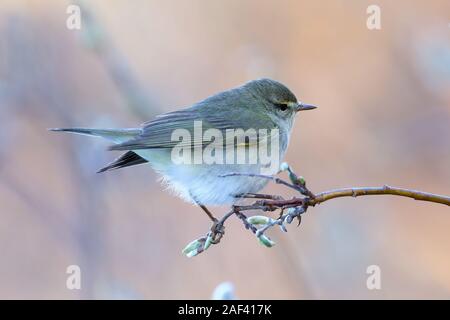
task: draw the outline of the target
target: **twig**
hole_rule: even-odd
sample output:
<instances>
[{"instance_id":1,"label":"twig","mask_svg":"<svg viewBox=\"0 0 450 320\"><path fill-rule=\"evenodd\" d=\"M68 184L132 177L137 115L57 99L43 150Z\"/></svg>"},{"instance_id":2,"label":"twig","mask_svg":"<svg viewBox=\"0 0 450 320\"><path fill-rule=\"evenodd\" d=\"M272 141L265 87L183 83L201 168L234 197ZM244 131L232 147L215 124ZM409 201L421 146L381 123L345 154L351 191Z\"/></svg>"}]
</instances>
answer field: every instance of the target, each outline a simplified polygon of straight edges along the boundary
<instances>
[{"instance_id":1,"label":"twig","mask_svg":"<svg viewBox=\"0 0 450 320\"><path fill-rule=\"evenodd\" d=\"M249 199L265 199L280 200L284 200L284 198L280 196L276 195L265 194L249 193L244 193L246 194L241 194L236 196L236 198Z\"/></svg>"},{"instance_id":2,"label":"twig","mask_svg":"<svg viewBox=\"0 0 450 320\"><path fill-rule=\"evenodd\" d=\"M438 203L450 206L450 197L442 195L434 194L415 190L393 187L386 185L382 187L368 187L346 188L327 191L317 194L315 198L308 200L308 206L315 206L315 205L335 198L344 197L353 197L373 195L392 195L412 198L416 200Z\"/></svg>"},{"instance_id":3,"label":"twig","mask_svg":"<svg viewBox=\"0 0 450 320\"><path fill-rule=\"evenodd\" d=\"M243 198L260 199L249 205L233 205L232 210L222 217L213 227L206 238L201 238L194 241L185 248L184 252L189 256L193 256L204 251L209 247L211 243L218 244L224 233L224 225L227 219L234 215L242 221L245 228L254 233L262 244L268 247L272 247L275 243L266 236L265 232L269 229L277 225L285 232L287 232L285 224L289 224L297 218L299 226L301 221L301 215L305 213L309 207L313 207L329 200L342 197L353 197L375 195L390 195L406 197L421 201L433 202L450 206L450 196L429 193L415 190L393 187L385 185L381 187L360 187L337 189L323 192L315 194L306 187L306 183L303 177L298 177L287 164L282 164L282 171L287 171L290 179L291 183L277 177L250 173L232 173L219 176L221 177L244 176L256 178L268 179L278 184L286 186L299 192L304 197L295 197L291 199L284 199L280 196L276 195L258 194L243 194L236 197ZM260 215L256 215L248 217L243 212L250 210L259 210L264 212L280 210L280 216L276 219Z\"/></svg>"}]
</instances>

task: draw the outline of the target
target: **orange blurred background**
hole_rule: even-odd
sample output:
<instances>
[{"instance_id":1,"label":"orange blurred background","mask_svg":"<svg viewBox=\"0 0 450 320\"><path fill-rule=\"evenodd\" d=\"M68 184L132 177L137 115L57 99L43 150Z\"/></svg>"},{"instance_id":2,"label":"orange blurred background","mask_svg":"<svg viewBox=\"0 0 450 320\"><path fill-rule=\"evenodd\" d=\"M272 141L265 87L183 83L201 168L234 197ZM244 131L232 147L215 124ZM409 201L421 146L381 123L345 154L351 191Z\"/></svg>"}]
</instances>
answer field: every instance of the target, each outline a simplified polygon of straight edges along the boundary
<instances>
[{"instance_id":1,"label":"orange blurred background","mask_svg":"<svg viewBox=\"0 0 450 320\"><path fill-rule=\"evenodd\" d=\"M66 25L68 2L49 0L1 0L0 11L0 298L46 299L112 298L179 299L209 299L216 285L230 280L239 299L405 298L450 298L450 212L448 207L389 196L337 199L307 211L299 228L291 225L285 235L276 228L269 233L278 245L267 250L235 219L230 219L222 242L196 258L187 259L180 251L188 242L204 234L211 225L201 210L165 192L150 167L144 165L99 175L94 172L118 155L104 151L109 142L77 136L49 134L45 128L62 126L109 127L132 127L161 113L186 106L215 93L256 78L269 77L285 83L302 100L320 106L297 119L286 160L316 192L339 187L391 185L450 195L450 2L446 0L416 1L260 1L194 1L94 0L73 2L81 6L82 30L69 30ZM82 290L66 289L66 267L75 264L82 269ZM381 30L368 30L366 8L372 3L381 7ZM380 266L382 290L367 290L367 266ZM291 192L279 186L269 186L265 191L291 196ZM226 212L227 208L213 208L217 216Z\"/></svg>"}]
</instances>

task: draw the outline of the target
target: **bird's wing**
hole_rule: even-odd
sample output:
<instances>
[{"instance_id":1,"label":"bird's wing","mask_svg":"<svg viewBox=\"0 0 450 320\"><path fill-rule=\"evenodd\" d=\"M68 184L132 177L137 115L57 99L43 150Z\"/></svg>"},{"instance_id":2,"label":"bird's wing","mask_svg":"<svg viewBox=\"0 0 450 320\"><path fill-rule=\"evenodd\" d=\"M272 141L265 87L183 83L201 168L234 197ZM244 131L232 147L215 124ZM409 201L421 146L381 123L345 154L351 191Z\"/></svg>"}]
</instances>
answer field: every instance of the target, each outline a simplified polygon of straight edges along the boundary
<instances>
[{"instance_id":1,"label":"bird's wing","mask_svg":"<svg viewBox=\"0 0 450 320\"><path fill-rule=\"evenodd\" d=\"M204 141L202 137L204 132L209 129L218 129L222 134L225 146L233 144L241 138L245 138L245 145L250 145L257 142L257 138L260 138L265 135L270 137L270 130L275 126L271 124L271 121L269 126L266 118L264 121L259 121L252 118L251 127L249 119L241 116L231 117L224 118L199 112L194 109L191 108L164 114L149 122L143 124L142 133L133 139L120 144L112 145L109 150L131 150L161 148L172 148L175 146L183 147L183 143L187 146L204 146L209 145L211 141ZM178 129L185 129L190 133L191 141L181 141L176 138L172 139L172 133ZM194 124L201 121L202 136L196 135L194 131ZM234 137L228 138L231 136L227 132L228 129L243 129L234 131ZM256 135L249 135L248 129L255 129ZM259 129L268 129L267 134L258 130Z\"/></svg>"}]
</instances>

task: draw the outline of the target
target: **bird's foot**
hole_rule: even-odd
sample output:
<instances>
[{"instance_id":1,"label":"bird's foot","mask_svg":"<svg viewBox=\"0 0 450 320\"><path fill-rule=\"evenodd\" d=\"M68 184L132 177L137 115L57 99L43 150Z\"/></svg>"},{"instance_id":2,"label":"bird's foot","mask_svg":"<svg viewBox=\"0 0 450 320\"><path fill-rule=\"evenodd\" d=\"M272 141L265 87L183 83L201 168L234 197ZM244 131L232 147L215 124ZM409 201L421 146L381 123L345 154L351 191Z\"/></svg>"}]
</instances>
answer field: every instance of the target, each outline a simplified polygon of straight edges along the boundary
<instances>
[{"instance_id":1,"label":"bird's foot","mask_svg":"<svg viewBox=\"0 0 450 320\"><path fill-rule=\"evenodd\" d=\"M211 228L211 236L212 238L211 243L214 244L218 244L223 236L225 232L225 227L222 222L220 222L216 219L215 219Z\"/></svg>"}]
</instances>

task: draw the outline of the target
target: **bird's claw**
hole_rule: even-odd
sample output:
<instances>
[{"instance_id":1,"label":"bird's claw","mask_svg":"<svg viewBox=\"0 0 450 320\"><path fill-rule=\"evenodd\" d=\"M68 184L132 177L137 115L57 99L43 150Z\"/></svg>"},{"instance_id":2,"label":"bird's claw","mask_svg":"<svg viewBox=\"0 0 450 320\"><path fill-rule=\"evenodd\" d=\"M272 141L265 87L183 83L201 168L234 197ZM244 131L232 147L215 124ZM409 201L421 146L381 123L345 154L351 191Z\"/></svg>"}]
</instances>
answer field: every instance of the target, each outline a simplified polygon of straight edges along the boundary
<instances>
[{"instance_id":1,"label":"bird's claw","mask_svg":"<svg viewBox=\"0 0 450 320\"><path fill-rule=\"evenodd\" d=\"M213 244L218 244L223 236L225 232L225 226L216 219L213 223L212 227L211 228L212 241L210 242Z\"/></svg>"},{"instance_id":2,"label":"bird's claw","mask_svg":"<svg viewBox=\"0 0 450 320\"><path fill-rule=\"evenodd\" d=\"M297 215L296 217L298 221L297 227L299 227L301 223L301 215Z\"/></svg>"}]
</instances>

